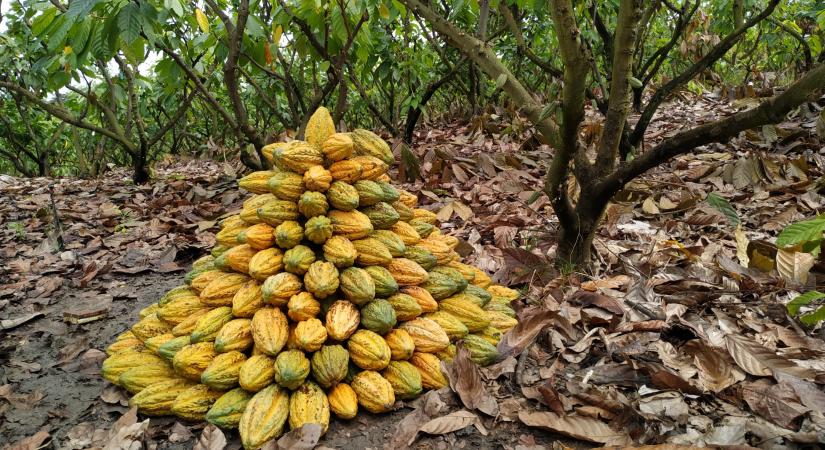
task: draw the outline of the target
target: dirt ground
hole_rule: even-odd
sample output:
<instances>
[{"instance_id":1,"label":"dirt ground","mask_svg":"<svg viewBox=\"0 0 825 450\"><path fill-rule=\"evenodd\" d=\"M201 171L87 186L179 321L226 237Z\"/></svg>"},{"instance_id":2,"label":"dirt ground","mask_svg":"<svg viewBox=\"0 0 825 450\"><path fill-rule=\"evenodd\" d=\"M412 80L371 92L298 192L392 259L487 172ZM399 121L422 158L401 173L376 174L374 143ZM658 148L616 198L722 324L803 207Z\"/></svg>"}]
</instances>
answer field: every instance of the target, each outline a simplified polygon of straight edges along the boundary
<instances>
[{"instance_id":1,"label":"dirt ground","mask_svg":"<svg viewBox=\"0 0 825 450\"><path fill-rule=\"evenodd\" d=\"M61 289L54 293L43 310L44 315L16 328L4 335L0 344L0 378L15 384L13 392L4 396L10 401L1 405L0 442L6 445L45 430L50 433L52 441L46 448L75 449L83 432L88 429L108 429L126 410L126 392L113 386L99 376L99 368L106 348L118 334L126 330L137 320L140 309L154 302L165 292L181 283L183 272L178 273L104 277L84 290ZM557 440L559 436L527 427L519 422L501 422L495 425L491 418L484 423L490 434L483 436L473 426L447 436L426 436L419 438L413 447L423 449L471 448L475 449L514 448L519 445L547 445ZM397 425L412 409L404 407L390 414L378 416L363 412L353 421L332 420L328 431L319 444L332 448L349 449L380 449L394 437ZM149 435L157 449L180 450L191 448L203 424L182 423L191 433L182 433L175 418L151 418ZM115 293L108 317L81 325L72 325L63 322L63 312L85 297L97 295L101 292ZM239 448L240 444L236 433L229 432L230 448ZM22 314L7 306L2 317L16 317Z\"/></svg>"}]
</instances>

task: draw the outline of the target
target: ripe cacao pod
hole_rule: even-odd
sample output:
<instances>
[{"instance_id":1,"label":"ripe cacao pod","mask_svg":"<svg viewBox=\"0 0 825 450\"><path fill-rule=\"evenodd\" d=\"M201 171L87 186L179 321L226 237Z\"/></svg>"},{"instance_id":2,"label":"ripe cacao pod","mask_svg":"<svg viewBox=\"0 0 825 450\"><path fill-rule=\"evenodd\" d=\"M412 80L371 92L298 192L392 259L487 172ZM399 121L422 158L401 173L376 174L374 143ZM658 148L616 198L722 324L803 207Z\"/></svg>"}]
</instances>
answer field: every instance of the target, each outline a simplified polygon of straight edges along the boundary
<instances>
[{"instance_id":1,"label":"ripe cacao pod","mask_svg":"<svg viewBox=\"0 0 825 450\"><path fill-rule=\"evenodd\" d=\"M118 340L114 342L107 347L106 352L109 356L111 356L122 353L131 352L139 352L144 349L143 342L136 338L132 338L128 339L124 339ZM189 342L187 336L187 345Z\"/></svg>"},{"instance_id":2,"label":"ripe cacao pod","mask_svg":"<svg viewBox=\"0 0 825 450\"><path fill-rule=\"evenodd\" d=\"M265 302L275 306L281 306L286 304L291 296L295 295L301 291L303 285L301 279L292 273L281 272L266 279L262 286L262 295Z\"/></svg>"},{"instance_id":3,"label":"ripe cacao pod","mask_svg":"<svg viewBox=\"0 0 825 450\"><path fill-rule=\"evenodd\" d=\"M313 354L311 362L312 372L313 377L318 384L326 388L333 386L344 379L348 373L349 355L348 351L340 345L326 345Z\"/></svg>"},{"instance_id":4,"label":"ripe cacao pod","mask_svg":"<svg viewBox=\"0 0 825 450\"><path fill-rule=\"evenodd\" d=\"M434 353L438 358L443 361L453 361L456 355L456 345L452 344L440 352Z\"/></svg>"},{"instance_id":5,"label":"ripe cacao pod","mask_svg":"<svg viewBox=\"0 0 825 450\"><path fill-rule=\"evenodd\" d=\"M142 366L154 366L163 367L167 365L165 361L159 357L147 351L138 352L136 351L130 351L116 354L107 358L102 365L101 374L105 380L117 385L122 374L132 368Z\"/></svg>"},{"instance_id":6,"label":"ripe cacao pod","mask_svg":"<svg viewBox=\"0 0 825 450\"><path fill-rule=\"evenodd\" d=\"M354 148L354 143L351 137L346 133L334 133L327 138L322 145L322 152L327 160L334 162L346 159L352 155Z\"/></svg>"},{"instance_id":7,"label":"ripe cacao pod","mask_svg":"<svg viewBox=\"0 0 825 450\"><path fill-rule=\"evenodd\" d=\"M323 155L320 149L320 142L317 148L303 141L291 141L285 146L276 148L273 153L274 160L279 167L295 172L301 175L312 166L323 164Z\"/></svg>"},{"instance_id":8,"label":"ripe cacao pod","mask_svg":"<svg viewBox=\"0 0 825 450\"><path fill-rule=\"evenodd\" d=\"M310 267L304 277L304 288L318 298L324 298L336 292L339 286L339 273L332 262L315 261Z\"/></svg>"},{"instance_id":9,"label":"ripe cacao pod","mask_svg":"<svg viewBox=\"0 0 825 450\"><path fill-rule=\"evenodd\" d=\"M398 284L402 286L415 285L421 284L427 281L429 275L428 275L427 271L414 261L406 258L394 258L387 267L389 271Z\"/></svg>"},{"instance_id":10,"label":"ripe cacao pod","mask_svg":"<svg viewBox=\"0 0 825 450\"><path fill-rule=\"evenodd\" d=\"M363 266L387 266L392 260L392 256L386 246L376 239L372 238L366 238L353 241L353 245L354 245L358 254L356 261L357 264Z\"/></svg>"},{"instance_id":11,"label":"ripe cacao pod","mask_svg":"<svg viewBox=\"0 0 825 450\"><path fill-rule=\"evenodd\" d=\"M411 357L415 349L415 343L407 332L402 329L393 329L383 337L390 349L391 355L391 360L395 361L400 360L406 360Z\"/></svg>"},{"instance_id":12,"label":"ripe cacao pod","mask_svg":"<svg viewBox=\"0 0 825 450\"><path fill-rule=\"evenodd\" d=\"M347 339L356 331L360 321L360 312L356 306L350 301L340 300L333 303L327 311L325 325L328 335L332 340L339 341L343 341Z\"/></svg>"},{"instance_id":13,"label":"ripe cacao pod","mask_svg":"<svg viewBox=\"0 0 825 450\"><path fill-rule=\"evenodd\" d=\"M439 309L450 313L465 325L470 332L478 332L490 325L490 321L484 310L472 302L461 296L452 296L443 300L439 304Z\"/></svg>"},{"instance_id":14,"label":"ripe cacao pod","mask_svg":"<svg viewBox=\"0 0 825 450\"><path fill-rule=\"evenodd\" d=\"M361 239L368 236L373 230L373 226L368 217L359 211L355 210L346 212L344 211L333 210L328 213L335 234L343 236L351 240Z\"/></svg>"},{"instance_id":15,"label":"ripe cacao pod","mask_svg":"<svg viewBox=\"0 0 825 450\"><path fill-rule=\"evenodd\" d=\"M392 152L387 142L371 131L362 129L355 129L350 135L354 144L354 151L356 155L367 155L375 157L387 164L391 164L395 161Z\"/></svg>"},{"instance_id":16,"label":"ripe cacao pod","mask_svg":"<svg viewBox=\"0 0 825 450\"><path fill-rule=\"evenodd\" d=\"M274 228L267 224L263 223L259 223L249 227L237 235L237 240L239 244L246 244L256 250L261 250L269 248L273 246L275 242L274 235Z\"/></svg>"},{"instance_id":17,"label":"ripe cacao pod","mask_svg":"<svg viewBox=\"0 0 825 450\"><path fill-rule=\"evenodd\" d=\"M217 269L212 269L200 273L193 278L190 284L190 287L194 292L199 293L212 281L226 274L226 272L221 271Z\"/></svg>"},{"instance_id":18,"label":"ripe cacao pod","mask_svg":"<svg viewBox=\"0 0 825 450\"><path fill-rule=\"evenodd\" d=\"M303 179L306 189L311 191L324 192L328 190L332 182L332 178L331 173L322 166L318 165L309 168L304 174Z\"/></svg>"},{"instance_id":19,"label":"ripe cacao pod","mask_svg":"<svg viewBox=\"0 0 825 450\"><path fill-rule=\"evenodd\" d=\"M358 407L358 399L356 393L349 384L343 383L339 383L330 389L327 395L331 411L338 417L342 419L352 419L357 415Z\"/></svg>"},{"instance_id":20,"label":"ripe cacao pod","mask_svg":"<svg viewBox=\"0 0 825 450\"><path fill-rule=\"evenodd\" d=\"M322 389L316 384L311 381L307 381L293 392L290 397L289 406L289 422L291 429L301 428L304 424L313 423L320 425L324 434L327 431L330 417L330 406L326 395Z\"/></svg>"},{"instance_id":21,"label":"ripe cacao pod","mask_svg":"<svg viewBox=\"0 0 825 450\"><path fill-rule=\"evenodd\" d=\"M271 200L256 210L257 217L263 222L275 227L286 221L295 221L298 217L298 207L296 203L290 201L278 200Z\"/></svg>"},{"instance_id":22,"label":"ripe cacao pod","mask_svg":"<svg viewBox=\"0 0 825 450\"><path fill-rule=\"evenodd\" d=\"M243 413L253 394L240 388L236 388L223 394L212 406L206 414L205 419L210 423L221 428L228 429L237 428Z\"/></svg>"},{"instance_id":23,"label":"ripe cacao pod","mask_svg":"<svg viewBox=\"0 0 825 450\"><path fill-rule=\"evenodd\" d=\"M304 236L304 232L302 227L298 222L292 221L286 221L275 227L275 236L276 244L283 249L290 249L300 244Z\"/></svg>"},{"instance_id":24,"label":"ripe cacao pod","mask_svg":"<svg viewBox=\"0 0 825 450\"><path fill-rule=\"evenodd\" d=\"M162 381L155 383L145 388L131 398L129 406L136 407L141 414L152 416L159 416L171 414L171 408L177 396L189 388L193 386L193 382L183 379L169 379L171 380Z\"/></svg>"},{"instance_id":25,"label":"ripe cacao pod","mask_svg":"<svg viewBox=\"0 0 825 450\"><path fill-rule=\"evenodd\" d=\"M383 413L391 410L395 402L395 397L392 385L376 371L369 370L365 370L355 375L352 381L351 386L356 394L359 404L367 410L373 413Z\"/></svg>"},{"instance_id":26,"label":"ripe cacao pod","mask_svg":"<svg viewBox=\"0 0 825 450\"><path fill-rule=\"evenodd\" d=\"M519 299L520 295L518 291L499 285L492 285L487 288L491 295L501 297L509 301Z\"/></svg>"},{"instance_id":27,"label":"ripe cacao pod","mask_svg":"<svg viewBox=\"0 0 825 450\"><path fill-rule=\"evenodd\" d=\"M274 367L274 380L281 386L290 390L294 390L303 384L310 372L310 362L305 355L303 351L297 350L287 350L282 352L276 357Z\"/></svg>"},{"instance_id":28,"label":"ripe cacao pod","mask_svg":"<svg viewBox=\"0 0 825 450\"><path fill-rule=\"evenodd\" d=\"M436 352L441 350L449 345L449 338L443 329L435 322L429 319L420 317L410 321L402 323L399 328L403 329L409 333L415 343L416 350L423 352Z\"/></svg>"},{"instance_id":29,"label":"ripe cacao pod","mask_svg":"<svg viewBox=\"0 0 825 450\"><path fill-rule=\"evenodd\" d=\"M455 340L460 339L469 334L469 331L465 324L452 314L446 311L440 311L442 310L427 314L424 317L437 323L444 331L451 340Z\"/></svg>"},{"instance_id":30,"label":"ripe cacao pod","mask_svg":"<svg viewBox=\"0 0 825 450\"><path fill-rule=\"evenodd\" d=\"M511 317L504 313L499 311L485 311L487 316L490 321L490 326L498 330L502 333L504 333L510 330L518 324L518 322L515 318Z\"/></svg>"},{"instance_id":31,"label":"ripe cacao pod","mask_svg":"<svg viewBox=\"0 0 825 450\"><path fill-rule=\"evenodd\" d=\"M406 222L402 221L398 221L391 227L388 230L396 234L404 243L408 249L420 242L421 238L416 229Z\"/></svg>"},{"instance_id":32,"label":"ripe cacao pod","mask_svg":"<svg viewBox=\"0 0 825 450\"><path fill-rule=\"evenodd\" d=\"M474 268L475 270L475 276L472 283L475 285L486 289L492 286L492 279L485 272L478 268Z\"/></svg>"},{"instance_id":33,"label":"ripe cacao pod","mask_svg":"<svg viewBox=\"0 0 825 450\"><path fill-rule=\"evenodd\" d=\"M375 298L375 284L369 273L363 269L355 267L349 267L341 272L339 279L339 285L346 298L353 303L360 306L365 304Z\"/></svg>"},{"instance_id":34,"label":"ripe cacao pod","mask_svg":"<svg viewBox=\"0 0 825 450\"><path fill-rule=\"evenodd\" d=\"M516 314L508 301L500 297L494 297L485 305L484 310L490 312L497 312L512 318L514 319L516 318Z\"/></svg>"},{"instance_id":35,"label":"ripe cacao pod","mask_svg":"<svg viewBox=\"0 0 825 450\"><path fill-rule=\"evenodd\" d=\"M242 443L245 449L258 449L267 442L281 435L289 413L289 392L274 384L254 394L245 406L238 422L238 428Z\"/></svg>"},{"instance_id":36,"label":"ripe cacao pod","mask_svg":"<svg viewBox=\"0 0 825 450\"><path fill-rule=\"evenodd\" d=\"M215 338L215 350L220 353L235 351L243 352L252 346L253 340L251 326L251 319L239 318L228 321L219 331Z\"/></svg>"},{"instance_id":37,"label":"ripe cacao pod","mask_svg":"<svg viewBox=\"0 0 825 450\"><path fill-rule=\"evenodd\" d=\"M385 174L389 166L379 159L372 156L364 155L360 155L352 158L349 160L360 165L362 169L360 179L375 180Z\"/></svg>"},{"instance_id":38,"label":"ripe cacao pod","mask_svg":"<svg viewBox=\"0 0 825 450\"><path fill-rule=\"evenodd\" d=\"M436 227L428 223L419 220L413 219L408 221L408 222L416 231L422 238L429 238L434 231L436 231ZM449 248L449 246L446 247Z\"/></svg>"},{"instance_id":39,"label":"ripe cacao pod","mask_svg":"<svg viewBox=\"0 0 825 450\"><path fill-rule=\"evenodd\" d=\"M320 311L320 303L308 292L301 292L291 297L287 305L288 309L287 315L295 322L317 317Z\"/></svg>"},{"instance_id":40,"label":"ripe cacao pod","mask_svg":"<svg viewBox=\"0 0 825 450\"><path fill-rule=\"evenodd\" d=\"M199 318L191 335L190 339L192 343L207 342L213 342L221 328L232 319L232 312L231 307L223 306L214 309L206 313Z\"/></svg>"},{"instance_id":41,"label":"ripe cacao pod","mask_svg":"<svg viewBox=\"0 0 825 450\"><path fill-rule=\"evenodd\" d=\"M251 259L257 251L248 244L242 244L231 248L219 256L215 261L215 266L220 269L226 271L234 271L243 274L247 274L249 271L249 263Z\"/></svg>"},{"instance_id":42,"label":"ripe cacao pod","mask_svg":"<svg viewBox=\"0 0 825 450\"><path fill-rule=\"evenodd\" d=\"M172 326L179 324L192 314L210 309L208 306L201 302L200 298L196 295L177 296L163 305L159 307L156 313L158 318L162 321Z\"/></svg>"},{"instance_id":43,"label":"ripe cacao pod","mask_svg":"<svg viewBox=\"0 0 825 450\"><path fill-rule=\"evenodd\" d=\"M411 296L417 301L423 313L428 313L438 311L438 304L436 301L428 291L422 287L418 286L404 286L400 288L400 292Z\"/></svg>"},{"instance_id":44,"label":"ripe cacao pod","mask_svg":"<svg viewBox=\"0 0 825 450\"><path fill-rule=\"evenodd\" d=\"M333 228L330 220L325 216L316 216L309 219L306 223L304 232L307 239L316 244L322 244L333 235Z\"/></svg>"},{"instance_id":45,"label":"ripe cacao pod","mask_svg":"<svg viewBox=\"0 0 825 450\"><path fill-rule=\"evenodd\" d=\"M480 337L484 339L492 345L497 346L503 336L503 332L499 330L491 325L486 328L478 333L476 334Z\"/></svg>"},{"instance_id":46,"label":"ripe cacao pod","mask_svg":"<svg viewBox=\"0 0 825 450\"><path fill-rule=\"evenodd\" d=\"M405 205L399 201L394 202L390 204L397 213L400 221L404 221L407 222L413 219L413 210Z\"/></svg>"},{"instance_id":47,"label":"ripe cacao pod","mask_svg":"<svg viewBox=\"0 0 825 450\"><path fill-rule=\"evenodd\" d=\"M149 338L171 332L171 327L167 324L159 319L156 314L151 314L146 316L132 326L131 331L137 338L144 342Z\"/></svg>"},{"instance_id":48,"label":"ripe cacao pod","mask_svg":"<svg viewBox=\"0 0 825 450\"><path fill-rule=\"evenodd\" d=\"M197 384L181 392L175 399L172 404L170 409L171 413L182 419L190 421L199 421L204 420L206 414L213 405L224 393L220 391L213 390L202 384Z\"/></svg>"},{"instance_id":49,"label":"ripe cacao pod","mask_svg":"<svg viewBox=\"0 0 825 450\"><path fill-rule=\"evenodd\" d=\"M329 170L334 180L341 181L352 184L361 178L363 171L362 165L358 162L350 159L338 161L330 165Z\"/></svg>"},{"instance_id":50,"label":"ripe cacao pod","mask_svg":"<svg viewBox=\"0 0 825 450\"><path fill-rule=\"evenodd\" d=\"M211 307L224 306L230 306L235 295L249 280L249 276L238 273L225 273L224 275L216 278L204 287L200 294L200 299L203 304Z\"/></svg>"},{"instance_id":51,"label":"ripe cacao pod","mask_svg":"<svg viewBox=\"0 0 825 450\"><path fill-rule=\"evenodd\" d=\"M249 275L256 280L263 281L270 276L274 275L283 269L283 252L277 248L268 248L257 252L251 259L249 263Z\"/></svg>"},{"instance_id":52,"label":"ripe cacao pod","mask_svg":"<svg viewBox=\"0 0 825 450\"><path fill-rule=\"evenodd\" d=\"M242 318L251 318L257 310L264 306L261 284L254 280L250 280L237 291L232 301L232 316Z\"/></svg>"},{"instance_id":53,"label":"ripe cacao pod","mask_svg":"<svg viewBox=\"0 0 825 450\"><path fill-rule=\"evenodd\" d=\"M257 171L249 174L238 180L239 187L254 194L263 194L269 192L267 183L270 178L278 172L275 171Z\"/></svg>"},{"instance_id":54,"label":"ripe cacao pod","mask_svg":"<svg viewBox=\"0 0 825 450\"><path fill-rule=\"evenodd\" d=\"M351 360L359 367L366 370L381 370L385 368L389 362L391 355L389 347L382 337L376 333L364 329L360 329L351 336L348 342L348 348Z\"/></svg>"},{"instance_id":55,"label":"ripe cacao pod","mask_svg":"<svg viewBox=\"0 0 825 450\"><path fill-rule=\"evenodd\" d=\"M311 115L306 125L304 134L306 142L315 147L320 149L329 137L335 134L335 128L333 120L328 109L321 106Z\"/></svg>"},{"instance_id":56,"label":"ripe cacao pod","mask_svg":"<svg viewBox=\"0 0 825 450\"><path fill-rule=\"evenodd\" d=\"M323 247L324 255L324 259L334 264L337 268L342 269L353 265L357 257L357 250L350 240L342 236L333 236L325 242Z\"/></svg>"},{"instance_id":57,"label":"ripe cacao pod","mask_svg":"<svg viewBox=\"0 0 825 450\"><path fill-rule=\"evenodd\" d=\"M202 342L191 344L183 347L175 353L172 362L173 367L178 374L190 380L199 381L202 374L212 361L218 354L215 350L213 342Z\"/></svg>"},{"instance_id":58,"label":"ripe cacao pod","mask_svg":"<svg viewBox=\"0 0 825 450\"><path fill-rule=\"evenodd\" d=\"M241 387L247 391L252 392L258 392L270 384L274 381L275 367L275 359L270 356L264 354L260 354L249 357L241 367L238 380Z\"/></svg>"},{"instance_id":59,"label":"ripe cacao pod","mask_svg":"<svg viewBox=\"0 0 825 450\"><path fill-rule=\"evenodd\" d=\"M413 218L432 225L437 225L437 218L436 214L428 210L420 208L413 209Z\"/></svg>"},{"instance_id":60,"label":"ripe cacao pod","mask_svg":"<svg viewBox=\"0 0 825 450\"><path fill-rule=\"evenodd\" d=\"M422 386L425 388L437 390L447 386L447 380L441 369L440 361L438 357L433 354L416 351L410 359L409 362L418 369L421 376Z\"/></svg>"},{"instance_id":61,"label":"ripe cacao pod","mask_svg":"<svg viewBox=\"0 0 825 450\"><path fill-rule=\"evenodd\" d=\"M302 245L298 245L284 252L283 262L285 271L298 275L302 275L306 273L310 266L314 262L316 258L313 250L306 246Z\"/></svg>"},{"instance_id":62,"label":"ripe cacao pod","mask_svg":"<svg viewBox=\"0 0 825 450\"><path fill-rule=\"evenodd\" d=\"M344 211L350 211L356 209L359 205L360 200L357 189L353 186L343 181L335 181L330 186L326 193L327 198L330 204L334 209Z\"/></svg>"},{"instance_id":63,"label":"ripe cacao pod","mask_svg":"<svg viewBox=\"0 0 825 450\"><path fill-rule=\"evenodd\" d=\"M423 239L416 244L416 245L427 250L436 257L438 264L442 265L447 264L453 260L452 251L444 242L428 239Z\"/></svg>"},{"instance_id":64,"label":"ripe cacao pod","mask_svg":"<svg viewBox=\"0 0 825 450\"><path fill-rule=\"evenodd\" d=\"M173 335L178 336L185 336L189 339L191 334L194 330L197 325L198 320L204 315L212 309L208 310L199 310L192 313L192 315L177 325L173 327L171 331Z\"/></svg>"},{"instance_id":65,"label":"ripe cacao pod","mask_svg":"<svg viewBox=\"0 0 825 450\"><path fill-rule=\"evenodd\" d=\"M301 196L298 202L298 210L304 217L309 218L325 215L329 209L329 205L326 197L323 193L310 191L306 191Z\"/></svg>"},{"instance_id":66,"label":"ripe cacao pod","mask_svg":"<svg viewBox=\"0 0 825 450\"><path fill-rule=\"evenodd\" d=\"M251 326L255 348L268 355L274 356L279 353L286 343L289 331L287 318L278 308L262 308L253 315Z\"/></svg>"},{"instance_id":67,"label":"ripe cacao pod","mask_svg":"<svg viewBox=\"0 0 825 450\"><path fill-rule=\"evenodd\" d=\"M233 388L238 384L239 371L246 360L246 356L242 353L238 351L231 351L218 354L211 362L201 375L201 382L213 389L223 391Z\"/></svg>"},{"instance_id":68,"label":"ripe cacao pod","mask_svg":"<svg viewBox=\"0 0 825 450\"><path fill-rule=\"evenodd\" d=\"M117 384L133 394L140 392L145 388L153 384L160 382L178 378L173 368L167 364L149 364L147 365L141 365L128 369L120 376Z\"/></svg>"},{"instance_id":69,"label":"ripe cacao pod","mask_svg":"<svg viewBox=\"0 0 825 450\"><path fill-rule=\"evenodd\" d=\"M295 327L294 333L297 347L308 352L318 351L327 339L327 332L325 326L320 320L313 318L298 323Z\"/></svg>"},{"instance_id":70,"label":"ripe cacao pod","mask_svg":"<svg viewBox=\"0 0 825 450\"><path fill-rule=\"evenodd\" d=\"M157 354L160 346L170 340L176 337L171 333L166 333L148 339L143 343L146 350L153 353Z\"/></svg>"},{"instance_id":71,"label":"ripe cacao pod","mask_svg":"<svg viewBox=\"0 0 825 450\"><path fill-rule=\"evenodd\" d=\"M473 284L469 284L465 289L463 293L474 297L479 301L478 306L483 307L492 299L492 295L485 289L479 286Z\"/></svg>"},{"instance_id":72,"label":"ripe cacao pod","mask_svg":"<svg viewBox=\"0 0 825 450\"><path fill-rule=\"evenodd\" d=\"M409 208L416 208L418 204L418 197L414 194L400 188L399 193L399 201L405 205Z\"/></svg>"}]
</instances>

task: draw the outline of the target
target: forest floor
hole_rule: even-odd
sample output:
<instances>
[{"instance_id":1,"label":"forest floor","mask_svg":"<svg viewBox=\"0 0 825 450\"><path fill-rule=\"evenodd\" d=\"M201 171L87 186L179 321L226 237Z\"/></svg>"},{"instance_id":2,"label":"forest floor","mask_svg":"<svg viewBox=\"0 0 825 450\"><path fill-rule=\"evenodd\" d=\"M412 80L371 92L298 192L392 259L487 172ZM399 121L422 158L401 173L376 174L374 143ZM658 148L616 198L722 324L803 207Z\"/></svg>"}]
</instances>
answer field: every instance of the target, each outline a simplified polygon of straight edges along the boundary
<instances>
[{"instance_id":1,"label":"forest floor","mask_svg":"<svg viewBox=\"0 0 825 450\"><path fill-rule=\"evenodd\" d=\"M379 417L365 413L348 422L334 419L319 445L331 448L481 448L530 449L630 444L734 445L764 448L797 448L825 441L825 339L787 315L785 305L795 294L817 287L824 264L816 260L809 276L795 279L774 268L776 234L789 223L814 216L825 208L825 146L814 130L815 116L799 113L782 124L748 132L728 143L711 146L704 153L684 156L628 185L609 208L595 245L597 261L591 273L558 274L553 264L555 219L546 198L534 196L551 151L529 136L526 124L503 113L483 115L469 124L451 124L422 130L414 150L422 162L420 180L403 187L418 194L423 206L438 213L444 231L461 237L460 254L504 284L523 288L526 297L518 304L522 323L508 340L503 361L478 371L460 359L453 365L453 385ZM239 164L170 160L156 164L153 183L135 187L124 170L114 169L96 180L0 178L0 446L12 449L80 449L142 441L148 449L192 449L204 426L169 418L138 418L128 413L126 393L98 376L107 345L137 320L139 311L182 282L189 264L213 245L216 221L236 210L246 195L235 188ZM742 106L707 97L674 101L651 127L648 142L654 143L686 124L695 124ZM598 122L587 122L582 133L598 137ZM239 448L237 435L229 432L229 448ZM54 251L60 237L64 250Z\"/></svg>"}]
</instances>

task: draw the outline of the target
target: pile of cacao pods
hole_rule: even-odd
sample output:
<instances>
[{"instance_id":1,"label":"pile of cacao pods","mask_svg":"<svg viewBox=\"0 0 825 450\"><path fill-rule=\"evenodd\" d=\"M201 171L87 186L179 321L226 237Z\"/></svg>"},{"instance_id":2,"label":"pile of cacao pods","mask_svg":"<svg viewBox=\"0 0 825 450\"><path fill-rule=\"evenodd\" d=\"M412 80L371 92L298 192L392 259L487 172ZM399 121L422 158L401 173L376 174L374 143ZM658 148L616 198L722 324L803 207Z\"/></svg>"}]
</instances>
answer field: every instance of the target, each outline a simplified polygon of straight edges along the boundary
<instances>
[{"instance_id":1,"label":"pile of cacao pods","mask_svg":"<svg viewBox=\"0 0 825 450\"><path fill-rule=\"evenodd\" d=\"M375 414L391 410L397 399L409 399L447 384L439 362L453 358L457 341L461 340L475 362L483 366L497 359L496 343L517 323L510 301L519 297L517 291L493 284L486 273L462 262L454 250L458 239L440 233L434 213L417 207L417 196L391 186L387 171L394 158L387 143L367 129L338 134L328 111L322 107L310 118L303 141L270 144L263 152L275 168L249 174L238 182L250 194L239 213L223 220L212 253L196 261L185 282L140 312L140 320L106 349L109 355L102 368L102 376L132 393L131 404L147 415L175 415L186 420L205 420L222 428L238 428L244 448L255 449L284 432L287 421L291 429L318 422L326 432L331 413L344 420L355 417L360 407Z\"/></svg>"}]
</instances>

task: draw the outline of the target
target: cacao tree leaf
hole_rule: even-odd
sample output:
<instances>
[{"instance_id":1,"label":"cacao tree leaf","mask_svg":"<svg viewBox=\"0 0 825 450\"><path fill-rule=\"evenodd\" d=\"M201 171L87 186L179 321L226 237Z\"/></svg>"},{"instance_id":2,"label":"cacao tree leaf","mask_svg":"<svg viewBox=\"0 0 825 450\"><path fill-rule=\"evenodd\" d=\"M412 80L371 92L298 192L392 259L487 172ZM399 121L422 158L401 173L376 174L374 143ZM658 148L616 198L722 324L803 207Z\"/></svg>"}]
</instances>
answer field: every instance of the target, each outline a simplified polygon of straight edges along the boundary
<instances>
[{"instance_id":1,"label":"cacao tree leaf","mask_svg":"<svg viewBox=\"0 0 825 450\"><path fill-rule=\"evenodd\" d=\"M820 322L825 321L825 306L821 306L814 312L802 315L799 319L802 323L806 325L811 326L815 325Z\"/></svg>"},{"instance_id":2,"label":"cacao tree leaf","mask_svg":"<svg viewBox=\"0 0 825 450\"><path fill-rule=\"evenodd\" d=\"M789 225L778 235L776 243L777 247L787 247L810 242L817 242L821 241L825 230L825 216L820 216L816 218L794 223Z\"/></svg>"},{"instance_id":3,"label":"cacao tree leaf","mask_svg":"<svg viewBox=\"0 0 825 450\"><path fill-rule=\"evenodd\" d=\"M732 225L736 226L740 224L740 219L736 211L728 200L713 192L712 192L707 195L706 201L710 206L724 214Z\"/></svg>"},{"instance_id":4,"label":"cacao tree leaf","mask_svg":"<svg viewBox=\"0 0 825 450\"><path fill-rule=\"evenodd\" d=\"M806 306L815 301L820 299L825 298L825 294L817 291L808 291L796 297L789 302L786 306L788 313L793 316L797 315L799 311L802 306Z\"/></svg>"}]
</instances>

